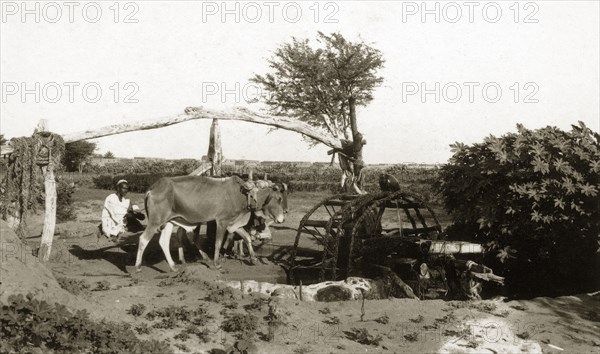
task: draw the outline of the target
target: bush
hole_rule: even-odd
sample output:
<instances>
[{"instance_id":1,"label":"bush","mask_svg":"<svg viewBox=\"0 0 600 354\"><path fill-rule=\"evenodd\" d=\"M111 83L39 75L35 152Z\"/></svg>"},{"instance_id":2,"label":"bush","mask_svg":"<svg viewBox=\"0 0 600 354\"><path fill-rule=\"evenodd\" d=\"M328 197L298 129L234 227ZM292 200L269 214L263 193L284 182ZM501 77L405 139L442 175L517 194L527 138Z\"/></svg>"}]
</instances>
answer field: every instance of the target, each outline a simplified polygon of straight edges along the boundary
<instances>
[{"instance_id":1,"label":"bush","mask_svg":"<svg viewBox=\"0 0 600 354\"><path fill-rule=\"evenodd\" d=\"M228 302L237 300L233 291L231 288L223 286L224 287L216 287L209 290L205 298L206 301L223 304Z\"/></svg>"},{"instance_id":2,"label":"bush","mask_svg":"<svg viewBox=\"0 0 600 354\"><path fill-rule=\"evenodd\" d=\"M199 305L196 309L190 310L185 306L177 306L172 305L161 309L156 309L148 312L145 316L147 320L152 321L156 319L162 319L152 326L156 328L173 328L177 327L179 323L190 323L199 326L204 326L213 318L204 307Z\"/></svg>"},{"instance_id":3,"label":"bush","mask_svg":"<svg viewBox=\"0 0 600 354\"><path fill-rule=\"evenodd\" d=\"M137 317L141 316L144 312L146 308L147 307L143 304L132 304L130 308L127 312L129 314L135 317Z\"/></svg>"},{"instance_id":4,"label":"bush","mask_svg":"<svg viewBox=\"0 0 600 354\"><path fill-rule=\"evenodd\" d=\"M518 133L509 133L499 138L491 136L480 143L469 146L458 143L452 146L454 154L449 163L442 168L439 187L447 210L456 223L449 231L451 237L460 237L462 233L470 233L477 240L488 243L489 249L497 258L501 271L507 278L507 284L512 294L522 296L552 295L598 289L600 277L597 251L600 239L600 218L598 204L600 165L600 136L581 123L568 133L552 126L533 131L518 125Z\"/></svg>"},{"instance_id":5,"label":"bush","mask_svg":"<svg viewBox=\"0 0 600 354\"><path fill-rule=\"evenodd\" d=\"M95 322L89 319L89 315L85 310L72 313L65 307L59 304L52 305L44 301L38 301L31 296L13 295L8 298L8 304L0 304L2 308L0 312L0 352L4 353L13 352L72 352L115 353L120 352L143 353L173 353L168 345L154 340L147 341L138 339L127 323Z\"/></svg>"},{"instance_id":6,"label":"bush","mask_svg":"<svg viewBox=\"0 0 600 354\"><path fill-rule=\"evenodd\" d=\"M81 295L79 294L85 295L90 293L90 284L83 280L79 280L71 278L61 277L57 277L57 281L62 288L71 293L75 295Z\"/></svg>"},{"instance_id":7,"label":"bush","mask_svg":"<svg viewBox=\"0 0 600 354\"><path fill-rule=\"evenodd\" d=\"M371 335L366 328L356 328L352 327L350 331L344 331L347 338L351 340L359 343L365 345L369 345L378 346L383 339L381 335Z\"/></svg>"},{"instance_id":8,"label":"bush","mask_svg":"<svg viewBox=\"0 0 600 354\"><path fill-rule=\"evenodd\" d=\"M116 183L123 178L129 182L129 187L131 192L144 193L149 190L150 187L162 177L171 177L176 175L168 174L155 174L146 173L142 174L128 174L112 176L108 175L102 175L93 178L93 182L96 188L103 189L114 190Z\"/></svg>"},{"instance_id":9,"label":"bush","mask_svg":"<svg viewBox=\"0 0 600 354\"><path fill-rule=\"evenodd\" d=\"M251 314L242 314L236 313L228 316L228 318L222 322L221 327L224 331L229 332L236 332L235 336L241 339L249 339L253 338L255 334L258 327L258 318Z\"/></svg>"},{"instance_id":10,"label":"bush","mask_svg":"<svg viewBox=\"0 0 600 354\"><path fill-rule=\"evenodd\" d=\"M113 175L120 174L159 174L182 175L187 175L193 171L203 163L193 159L167 160L139 159L122 159L122 161L100 165L94 164L88 164L84 166L84 172L98 174L109 174Z\"/></svg>"},{"instance_id":11,"label":"bush","mask_svg":"<svg viewBox=\"0 0 600 354\"><path fill-rule=\"evenodd\" d=\"M57 202L56 217L58 222L63 222L76 219L75 209L73 205L73 201L72 197L75 190L75 186L61 179L57 179L56 187L57 189Z\"/></svg>"}]
</instances>

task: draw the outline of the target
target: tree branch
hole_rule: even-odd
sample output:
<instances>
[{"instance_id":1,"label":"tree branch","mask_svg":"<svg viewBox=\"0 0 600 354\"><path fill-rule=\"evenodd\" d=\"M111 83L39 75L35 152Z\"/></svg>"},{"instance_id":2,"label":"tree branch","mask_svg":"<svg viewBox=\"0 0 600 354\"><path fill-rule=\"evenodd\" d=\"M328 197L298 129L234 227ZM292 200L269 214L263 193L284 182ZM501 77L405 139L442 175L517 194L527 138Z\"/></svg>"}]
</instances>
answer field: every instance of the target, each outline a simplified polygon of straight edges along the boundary
<instances>
[{"instance_id":1,"label":"tree branch","mask_svg":"<svg viewBox=\"0 0 600 354\"><path fill-rule=\"evenodd\" d=\"M236 120L272 126L279 128L296 132L305 135L330 147L341 149L341 142L335 137L318 130L304 122L286 117L262 115L243 108L236 108L224 111L209 110L202 107L187 107L184 113L175 117L121 124L112 125L103 127L97 129L63 135L65 142L71 142L96 138L107 136L120 134L133 131L155 129L172 125L192 120L203 119Z\"/></svg>"}]
</instances>

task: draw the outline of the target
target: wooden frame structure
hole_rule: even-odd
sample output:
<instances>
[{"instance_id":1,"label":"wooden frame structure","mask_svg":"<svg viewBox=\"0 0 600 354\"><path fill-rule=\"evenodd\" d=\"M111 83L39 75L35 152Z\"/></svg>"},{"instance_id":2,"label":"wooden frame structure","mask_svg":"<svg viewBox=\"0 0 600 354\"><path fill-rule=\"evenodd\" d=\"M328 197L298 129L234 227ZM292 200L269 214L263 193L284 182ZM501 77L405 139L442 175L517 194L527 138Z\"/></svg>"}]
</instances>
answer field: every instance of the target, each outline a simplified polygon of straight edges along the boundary
<instances>
[{"instance_id":1,"label":"wooden frame structure","mask_svg":"<svg viewBox=\"0 0 600 354\"><path fill-rule=\"evenodd\" d=\"M234 120L266 125L296 132L320 142L333 149L342 149L341 142L336 138L301 121L283 116L273 116L256 113L244 108L235 108L227 110L212 110L201 107L187 107L183 113L173 117L122 124L111 125L91 130L61 135L66 143L92 139L135 131L156 129L197 119L212 119L211 134L211 139L209 147L209 158L211 162L211 175L220 175L222 158L218 120ZM37 256L44 261L49 261L56 220L56 183L54 173L54 166L50 165L43 167L44 184L46 193L44 225L40 247L41 251ZM0 147L0 156L4 157L11 154L13 150L9 143ZM36 131L49 131L47 121L41 120ZM203 173L208 169L201 167L190 174L199 175Z\"/></svg>"}]
</instances>

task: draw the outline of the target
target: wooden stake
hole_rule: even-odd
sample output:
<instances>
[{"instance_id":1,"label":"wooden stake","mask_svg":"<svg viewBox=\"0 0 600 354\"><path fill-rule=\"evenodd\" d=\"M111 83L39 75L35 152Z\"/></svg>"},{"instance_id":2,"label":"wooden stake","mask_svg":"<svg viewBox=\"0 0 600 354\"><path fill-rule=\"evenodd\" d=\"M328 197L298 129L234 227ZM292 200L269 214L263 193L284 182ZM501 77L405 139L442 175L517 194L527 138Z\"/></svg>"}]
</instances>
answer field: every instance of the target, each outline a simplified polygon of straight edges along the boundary
<instances>
[{"instance_id":1,"label":"wooden stake","mask_svg":"<svg viewBox=\"0 0 600 354\"><path fill-rule=\"evenodd\" d=\"M362 322L364 321L365 311L364 307L365 303L365 293L363 289L361 288L360 290L362 295L362 299L361 312L360 321Z\"/></svg>"},{"instance_id":2,"label":"wooden stake","mask_svg":"<svg viewBox=\"0 0 600 354\"><path fill-rule=\"evenodd\" d=\"M211 176L222 176L222 151L219 126L218 119L213 119L210 132L209 148L208 153L208 157L212 164L211 171Z\"/></svg>"}]
</instances>

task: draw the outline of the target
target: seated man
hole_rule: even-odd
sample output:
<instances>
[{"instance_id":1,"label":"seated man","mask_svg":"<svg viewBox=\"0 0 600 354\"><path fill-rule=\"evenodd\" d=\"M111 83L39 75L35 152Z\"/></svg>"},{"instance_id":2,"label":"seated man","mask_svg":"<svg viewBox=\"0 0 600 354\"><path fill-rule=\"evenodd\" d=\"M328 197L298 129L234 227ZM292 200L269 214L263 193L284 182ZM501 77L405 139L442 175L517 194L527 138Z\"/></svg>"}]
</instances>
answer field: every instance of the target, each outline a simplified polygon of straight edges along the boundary
<instances>
[{"instance_id":1,"label":"seated man","mask_svg":"<svg viewBox=\"0 0 600 354\"><path fill-rule=\"evenodd\" d=\"M119 180L116 185L116 192L106 197L102 213L102 220L101 229L103 235L114 242L118 240L119 235L126 231L135 232L143 230L143 226L138 222L146 217L140 212L138 207L132 205L130 199L125 198L129 190L128 182L125 180Z\"/></svg>"}]
</instances>

